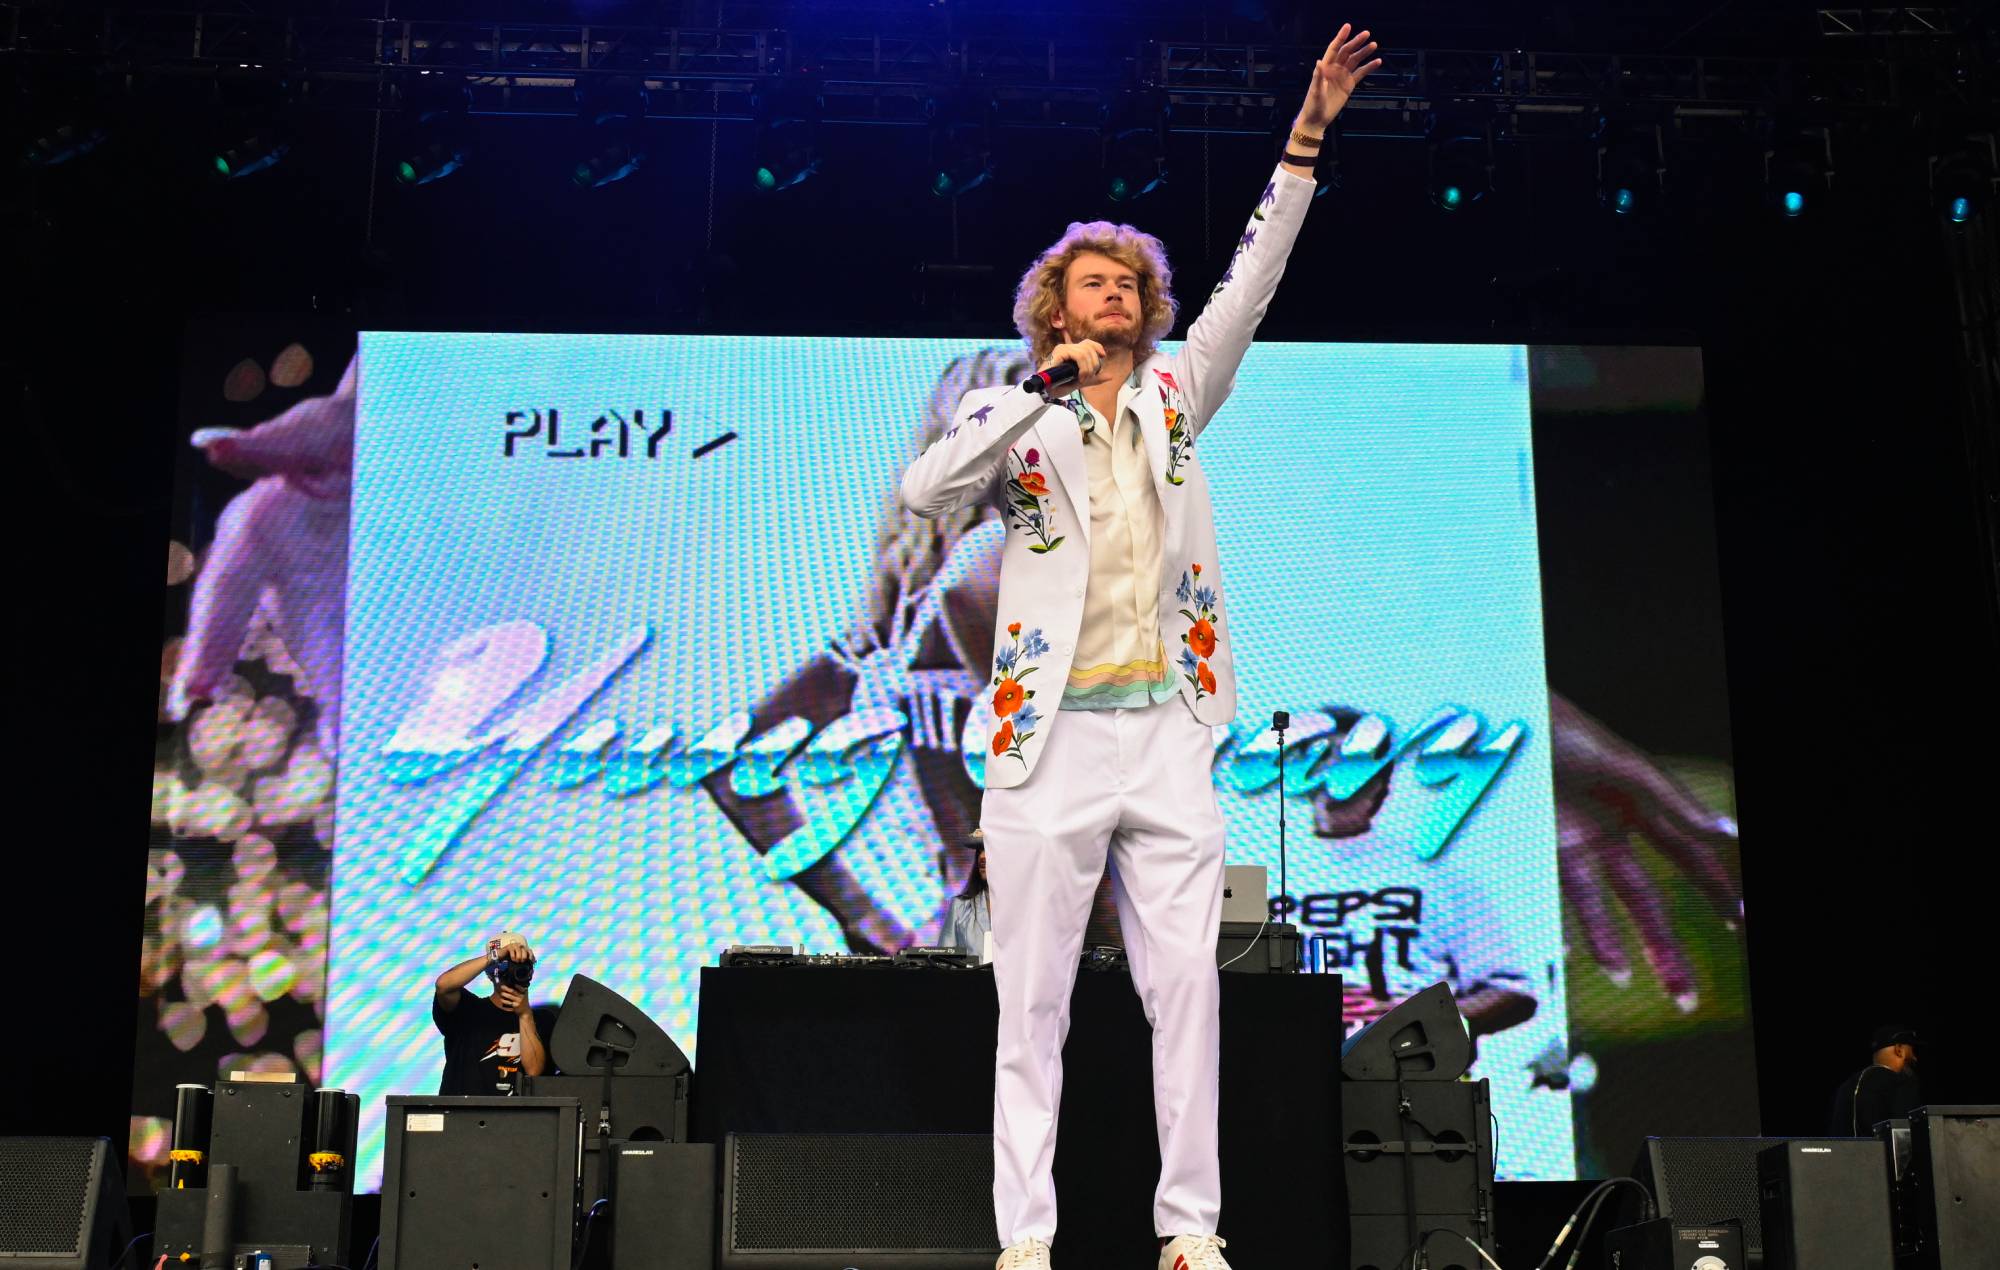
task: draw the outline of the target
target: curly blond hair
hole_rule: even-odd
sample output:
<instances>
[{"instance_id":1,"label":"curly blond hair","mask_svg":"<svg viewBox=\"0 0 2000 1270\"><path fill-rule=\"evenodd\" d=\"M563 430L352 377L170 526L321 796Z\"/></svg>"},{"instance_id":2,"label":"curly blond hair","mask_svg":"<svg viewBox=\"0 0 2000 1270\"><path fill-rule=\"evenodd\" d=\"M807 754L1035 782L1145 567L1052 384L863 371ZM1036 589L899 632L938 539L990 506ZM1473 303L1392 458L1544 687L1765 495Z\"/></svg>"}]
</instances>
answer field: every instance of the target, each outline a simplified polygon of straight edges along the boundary
<instances>
[{"instance_id":1,"label":"curly blond hair","mask_svg":"<svg viewBox=\"0 0 2000 1270\"><path fill-rule=\"evenodd\" d=\"M1178 307L1171 293L1171 272L1161 240L1130 225L1097 221L1071 223L1060 240L1043 252L1022 277L1015 294L1014 325L1030 347L1035 365L1044 365L1062 338L1053 323L1065 299L1067 268L1083 253L1101 254L1133 270L1139 277L1142 316L1134 363L1144 363L1156 350L1157 341L1173 328Z\"/></svg>"}]
</instances>

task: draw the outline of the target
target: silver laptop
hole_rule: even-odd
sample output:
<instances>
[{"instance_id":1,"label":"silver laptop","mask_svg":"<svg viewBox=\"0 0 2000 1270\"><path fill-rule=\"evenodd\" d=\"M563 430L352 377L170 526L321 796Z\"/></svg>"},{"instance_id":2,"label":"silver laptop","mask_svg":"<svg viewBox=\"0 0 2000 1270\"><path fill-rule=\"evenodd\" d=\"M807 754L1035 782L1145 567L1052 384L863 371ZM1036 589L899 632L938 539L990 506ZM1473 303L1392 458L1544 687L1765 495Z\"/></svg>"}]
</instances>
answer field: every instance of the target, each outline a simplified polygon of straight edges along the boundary
<instances>
[{"instance_id":1,"label":"silver laptop","mask_svg":"<svg viewBox=\"0 0 2000 1270\"><path fill-rule=\"evenodd\" d=\"M1267 887L1267 871L1265 867L1228 865L1225 869L1225 883L1221 917L1222 922L1259 923L1265 921L1268 912Z\"/></svg>"}]
</instances>

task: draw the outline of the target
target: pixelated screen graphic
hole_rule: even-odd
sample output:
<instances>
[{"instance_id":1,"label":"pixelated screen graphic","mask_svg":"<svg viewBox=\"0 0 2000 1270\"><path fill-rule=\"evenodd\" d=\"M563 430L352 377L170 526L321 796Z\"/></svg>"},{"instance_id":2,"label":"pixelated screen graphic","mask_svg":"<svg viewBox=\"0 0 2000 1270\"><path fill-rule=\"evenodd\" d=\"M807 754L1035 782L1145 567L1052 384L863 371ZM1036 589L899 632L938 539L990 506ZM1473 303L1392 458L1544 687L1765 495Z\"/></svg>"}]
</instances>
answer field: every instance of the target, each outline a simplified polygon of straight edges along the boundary
<instances>
[{"instance_id":1,"label":"pixelated screen graphic","mask_svg":"<svg viewBox=\"0 0 2000 1270\"><path fill-rule=\"evenodd\" d=\"M201 424L215 381L190 377L187 513L173 544L133 1155L136 1168L156 1167L174 1082L256 1064L362 1095L361 1184L378 1185L384 1096L438 1089L443 1045L430 1016L434 980L503 929L522 932L540 958L532 998L555 1006L571 972L598 978L644 1007L694 1058L698 973L731 944L791 944L813 952L880 951L947 940L950 900L967 882L984 760L978 739L994 637L990 581L1007 528L995 503L921 521L896 501L901 469L945 428L962 393L1023 374L1024 352L982 341L369 332L346 366L325 364L279 393L278 356L224 428ZM1546 428L1640 429L1686 461L1652 495L1709 510L1697 356L1682 350L1540 350L1512 345L1258 344L1201 444L1229 580L1241 704L1234 725L1216 730L1215 782L1234 862L1268 867L1274 910L1308 936L1310 970L1345 974L1350 1029L1430 982L1450 981L1479 1043L1475 1075L1492 1079L1503 1178L1566 1178L1619 1150L1654 1048L1747 1031L1720 657L1676 669L1715 693L1714 729L1694 736L1647 730L1687 696L1670 682L1634 703L1594 688L1602 667L1564 679L1555 651L1591 662L1588 609L1609 601L1563 562L1620 547L1615 532L1566 547L1576 509L1617 520L1588 493L1621 471L1617 449L1545 460ZM1272 710L1287 710L1288 881L1280 897ZM1713 585L1712 538L1674 543L1695 589Z\"/></svg>"}]
</instances>

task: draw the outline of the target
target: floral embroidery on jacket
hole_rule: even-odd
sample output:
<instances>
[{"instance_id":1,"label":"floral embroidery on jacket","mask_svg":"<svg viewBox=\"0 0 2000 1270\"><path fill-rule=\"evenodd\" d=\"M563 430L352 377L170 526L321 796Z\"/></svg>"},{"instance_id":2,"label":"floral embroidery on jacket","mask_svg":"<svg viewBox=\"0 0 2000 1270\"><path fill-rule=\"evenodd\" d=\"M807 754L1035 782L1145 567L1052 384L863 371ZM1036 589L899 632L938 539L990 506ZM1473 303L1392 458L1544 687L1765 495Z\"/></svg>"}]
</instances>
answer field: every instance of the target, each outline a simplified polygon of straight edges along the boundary
<instances>
[{"instance_id":1,"label":"floral embroidery on jacket","mask_svg":"<svg viewBox=\"0 0 2000 1270\"><path fill-rule=\"evenodd\" d=\"M1044 554L1060 546L1065 536L1050 536L1054 518L1048 502L1051 492L1046 477L1040 470L1041 456L1037 449L1029 448L1024 454L1010 449L1008 456L1009 477L1003 486L1008 518L1013 525L1038 540L1027 547L1030 552Z\"/></svg>"},{"instance_id":2,"label":"floral embroidery on jacket","mask_svg":"<svg viewBox=\"0 0 2000 1270\"><path fill-rule=\"evenodd\" d=\"M1178 660L1184 679L1194 687L1196 702L1216 691L1217 683L1209 660L1216 651L1219 638L1215 629L1217 596L1212 586L1199 582L1202 566L1196 562L1183 576L1175 592L1176 599L1186 606L1178 611L1190 621L1190 629L1182 636L1183 650Z\"/></svg>"},{"instance_id":3,"label":"floral embroidery on jacket","mask_svg":"<svg viewBox=\"0 0 2000 1270\"><path fill-rule=\"evenodd\" d=\"M1013 622L1006 629L1010 642L1001 648L995 657L990 708L998 723L991 740L991 753L996 757L1011 756L1026 765L1023 748L1034 735L1041 718L1032 703L1036 690L1024 688L1021 681L1038 669L1031 663L1051 651L1041 629L1036 627L1023 635L1021 623Z\"/></svg>"},{"instance_id":4,"label":"floral embroidery on jacket","mask_svg":"<svg viewBox=\"0 0 2000 1270\"><path fill-rule=\"evenodd\" d=\"M1164 478L1170 485L1182 485L1186 478L1179 474L1179 469L1185 462L1193 441L1192 420L1184 410L1184 397L1171 373L1156 370L1155 374L1161 382L1160 391L1164 419L1168 430L1168 451Z\"/></svg>"},{"instance_id":5,"label":"floral embroidery on jacket","mask_svg":"<svg viewBox=\"0 0 2000 1270\"><path fill-rule=\"evenodd\" d=\"M1236 246L1231 258L1211 294L1211 300L1217 295L1232 281L1236 267L1245 251L1253 245L1256 234L1256 227L1254 223L1247 227ZM1251 214L1252 222L1266 221L1265 209L1276 202L1276 181L1268 182Z\"/></svg>"}]
</instances>

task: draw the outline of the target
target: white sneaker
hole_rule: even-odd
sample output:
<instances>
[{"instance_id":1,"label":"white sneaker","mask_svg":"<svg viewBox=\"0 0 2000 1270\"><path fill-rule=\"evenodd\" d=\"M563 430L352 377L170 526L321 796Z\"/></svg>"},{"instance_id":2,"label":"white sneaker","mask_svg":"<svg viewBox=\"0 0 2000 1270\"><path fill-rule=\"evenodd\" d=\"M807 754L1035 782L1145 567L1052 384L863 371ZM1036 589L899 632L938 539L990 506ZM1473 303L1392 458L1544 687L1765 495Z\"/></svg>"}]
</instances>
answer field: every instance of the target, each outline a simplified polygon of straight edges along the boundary
<instances>
[{"instance_id":1,"label":"white sneaker","mask_svg":"<svg viewBox=\"0 0 2000 1270\"><path fill-rule=\"evenodd\" d=\"M1226 1246L1226 1241L1214 1235L1183 1235L1173 1239L1161 1250L1157 1270L1231 1270L1220 1250Z\"/></svg>"},{"instance_id":2,"label":"white sneaker","mask_svg":"<svg viewBox=\"0 0 2000 1270\"><path fill-rule=\"evenodd\" d=\"M997 1261L995 1270L1051 1270L1050 1246L1038 1238L1030 1237L1017 1242L1004 1250Z\"/></svg>"}]
</instances>

